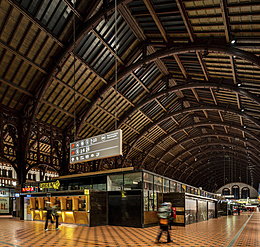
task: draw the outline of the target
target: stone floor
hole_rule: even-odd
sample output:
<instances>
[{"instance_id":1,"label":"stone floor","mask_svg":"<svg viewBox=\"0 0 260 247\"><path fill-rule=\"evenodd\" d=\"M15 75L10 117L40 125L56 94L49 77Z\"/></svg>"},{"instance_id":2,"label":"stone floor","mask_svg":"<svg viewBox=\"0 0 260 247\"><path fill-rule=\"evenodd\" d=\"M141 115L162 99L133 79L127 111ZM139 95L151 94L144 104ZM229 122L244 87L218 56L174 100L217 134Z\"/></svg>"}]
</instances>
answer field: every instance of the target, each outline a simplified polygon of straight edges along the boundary
<instances>
[{"instance_id":1,"label":"stone floor","mask_svg":"<svg viewBox=\"0 0 260 247\"><path fill-rule=\"evenodd\" d=\"M260 213L256 212L252 213L242 213L239 217L238 215L223 217L193 224L185 227L174 227L170 232L173 243L167 243L164 234L160 243L155 244L155 239L158 232L158 226L146 228L139 228L110 226L88 227L83 225L63 224L59 226L59 230L54 230L54 224L49 224L49 230L44 232L44 222L36 221L21 221L16 218L0 217L0 246L67 246L180 246L229 246L250 246L255 247L260 246Z\"/></svg>"}]
</instances>

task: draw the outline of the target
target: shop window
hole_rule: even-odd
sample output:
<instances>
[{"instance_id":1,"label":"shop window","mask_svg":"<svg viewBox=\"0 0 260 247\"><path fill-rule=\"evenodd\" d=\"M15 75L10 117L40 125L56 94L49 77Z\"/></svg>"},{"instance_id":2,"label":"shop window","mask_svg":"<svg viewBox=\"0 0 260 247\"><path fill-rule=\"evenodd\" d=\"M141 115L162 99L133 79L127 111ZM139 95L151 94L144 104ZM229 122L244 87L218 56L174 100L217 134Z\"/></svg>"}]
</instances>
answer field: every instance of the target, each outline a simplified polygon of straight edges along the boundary
<instances>
[{"instance_id":1,"label":"shop window","mask_svg":"<svg viewBox=\"0 0 260 247\"><path fill-rule=\"evenodd\" d=\"M222 195L230 195L230 190L228 188L224 188L222 192Z\"/></svg>"},{"instance_id":2,"label":"shop window","mask_svg":"<svg viewBox=\"0 0 260 247\"><path fill-rule=\"evenodd\" d=\"M86 207L86 200L81 198L79 198L78 203L79 203L78 208L79 211L85 211Z\"/></svg>"},{"instance_id":3,"label":"shop window","mask_svg":"<svg viewBox=\"0 0 260 247\"><path fill-rule=\"evenodd\" d=\"M72 211L72 199L67 199L66 202L66 210L68 211Z\"/></svg>"},{"instance_id":4,"label":"shop window","mask_svg":"<svg viewBox=\"0 0 260 247\"><path fill-rule=\"evenodd\" d=\"M124 174L124 190L143 189L142 188L142 172L134 172L136 173L132 173Z\"/></svg>"},{"instance_id":5,"label":"shop window","mask_svg":"<svg viewBox=\"0 0 260 247\"><path fill-rule=\"evenodd\" d=\"M36 174L33 174L33 180L36 181Z\"/></svg>"},{"instance_id":6,"label":"shop window","mask_svg":"<svg viewBox=\"0 0 260 247\"><path fill-rule=\"evenodd\" d=\"M182 184L181 188L181 192L184 193L186 192L186 185L184 185Z\"/></svg>"},{"instance_id":7,"label":"shop window","mask_svg":"<svg viewBox=\"0 0 260 247\"><path fill-rule=\"evenodd\" d=\"M164 182L163 191L165 192L169 192L169 179L164 178L163 180Z\"/></svg>"},{"instance_id":8,"label":"shop window","mask_svg":"<svg viewBox=\"0 0 260 247\"><path fill-rule=\"evenodd\" d=\"M36 198L35 203L35 209L39 209L39 205L38 198Z\"/></svg>"},{"instance_id":9,"label":"shop window","mask_svg":"<svg viewBox=\"0 0 260 247\"><path fill-rule=\"evenodd\" d=\"M248 188L244 188L243 187L242 192L241 194L243 195L241 195L242 199L247 199L249 196L249 189Z\"/></svg>"},{"instance_id":10,"label":"shop window","mask_svg":"<svg viewBox=\"0 0 260 247\"><path fill-rule=\"evenodd\" d=\"M239 187L237 186L233 186L232 189L232 194L234 195L234 199L239 199Z\"/></svg>"},{"instance_id":11,"label":"shop window","mask_svg":"<svg viewBox=\"0 0 260 247\"><path fill-rule=\"evenodd\" d=\"M143 189L146 190L153 191L153 175L149 173L144 172L143 175Z\"/></svg>"},{"instance_id":12,"label":"shop window","mask_svg":"<svg viewBox=\"0 0 260 247\"><path fill-rule=\"evenodd\" d=\"M170 192L176 192L176 182L172 181L170 181Z\"/></svg>"},{"instance_id":13,"label":"shop window","mask_svg":"<svg viewBox=\"0 0 260 247\"><path fill-rule=\"evenodd\" d=\"M29 172L28 175L28 180L32 180L31 174Z\"/></svg>"},{"instance_id":14,"label":"shop window","mask_svg":"<svg viewBox=\"0 0 260 247\"><path fill-rule=\"evenodd\" d=\"M7 172L4 168L2 171L2 177L7 177Z\"/></svg>"},{"instance_id":15,"label":"shop window","mask_svg":"<svg viewBox=\"0 0 260 247\"><path fill-rule=\"evenodd\" d=\"M12 170L9 170L8 173L8 177L11 178L12 178L13 174L12 175Z\"/></svg>"},{"instance_id":16,"label":"shop window","mask_svg":"<svg viewBox=\"0 0 260 247\"><path fill-rule=\"evenodd\" d=\"M178 193L182 192L182 188L180 183L177 183L177 192L180 192Z\"/></svg>"},{"instance_id":17,"label":"shop window","mask_svg":"<svg viewBox=\"0 0 260 247\"><path fill-rule=\"evenodd\" d=\"M163 192L163 178L158 176L154 176L154 192Z\"/></svg>"},{"instance_id":18,"label":"shop window","mask_svg":"<svg viewBox=\"0 0 260 247\"><path fill-rule=\"evenodd\" d=\"M61 207L61 203L59 198L58 200L57 196L55 199L55 203L53 204L57 204L58 209L62 208Z\"/></svg>"},{"instance_id":19,"label":"shop window","mask_svg":"<svg viewBox=\"0 0 260 247\"><path fill-rule=\"evenodd\" d=\"M108 186L107 190L110 191L118 191L123 190L123 174L119 174L115 175L111 175L107 176L107 186Z\"/></svg>"}]
</instances>

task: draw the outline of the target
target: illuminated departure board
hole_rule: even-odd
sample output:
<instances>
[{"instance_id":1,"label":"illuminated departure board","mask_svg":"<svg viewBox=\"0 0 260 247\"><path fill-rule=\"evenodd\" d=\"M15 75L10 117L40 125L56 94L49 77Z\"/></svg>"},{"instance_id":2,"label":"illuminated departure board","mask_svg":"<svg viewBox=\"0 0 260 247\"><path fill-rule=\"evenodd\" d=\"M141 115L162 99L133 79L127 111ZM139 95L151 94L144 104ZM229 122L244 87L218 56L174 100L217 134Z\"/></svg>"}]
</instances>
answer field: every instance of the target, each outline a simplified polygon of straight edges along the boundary
<instances>
[{"instance_id":1,"label":"illuminated departure board","mask_svg":"<svg viewBox=\"0 0 260 247\"><path fill-rule=\"evenodd\" d=\"M117 130L113 131L96 136L92 137L82 140L71 143L70 144L70 163L76 163L85 162L91 160L93 160L122 155L122 130Z\"/></svg>"}]
</instances>

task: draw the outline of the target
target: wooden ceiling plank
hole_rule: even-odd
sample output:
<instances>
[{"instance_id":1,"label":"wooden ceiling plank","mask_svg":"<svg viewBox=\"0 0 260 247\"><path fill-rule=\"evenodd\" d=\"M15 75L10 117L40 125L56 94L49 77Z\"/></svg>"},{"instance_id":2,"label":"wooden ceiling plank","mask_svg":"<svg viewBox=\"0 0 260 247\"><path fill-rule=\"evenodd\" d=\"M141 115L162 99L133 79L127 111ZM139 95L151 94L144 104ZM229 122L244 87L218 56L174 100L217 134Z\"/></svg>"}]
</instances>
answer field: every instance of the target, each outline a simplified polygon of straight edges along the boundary
<instances>
[{"instance_id":1,"label":"wooden ceiling plank","mask_svg":"<svg viewBox=\"0 0 260 247\"><path fill-rule=\"evenodd\" d=\"M188 15L185 9L185 7L182 1L180 0L176 0L176 2L178 6L180 12L185 25L189 35L191 41L194 42L195 40L195 36L191 25L189 20Z\"/></svg>"},{"instance_id":2,"label":"wooden ceiling plank","mask_svg":"<svg viewBox=\"0 0 260 247\"><path fill-rule=\"evenodd\" d=\"M86 61L77 54L72 52L71 51L71 55L74 56L75 54L75 58L79 61L88 69L94 74L103 82L106 84L108 84L108 83L96 70L91 67L90 66Z\"/></svg>"},{"instance_id":3,"label":"wooden ceiling plank","mask_svg":"<svg viewBox=\"0 0 260 247\"><path fill-rule=\"evenodd\" d=\"M54 76L53 77L54 81L55 80L62 85L74 93L74 92L83 99L88 102L90 102L92 101L85 96L79 92L75 90L73 89L75 88L73 88L61 80Z\"/></svg>"},{"instance_id":4,"label":"wooden ceiling plank","mask_svg":"<svg viewBox=\"0 0 260 247\"><path fill-rule=\"evenodd\" d=\"M116 118L116 120L120 120L119 119L118 117L114 117L116 116L114 115L110 112L105 109L99 105L96 105L96 107L110 116L114 118Z\"/></svg>"},{"instance_id":5,"label":"wooden ceiling plank","mask_svg":"<svg viewBox=\"0 0 260 247\"><path fill-rule=\"evenodd\" d=\"M33 95L28 91L24 88L15 84L15 83L8 81L8 80L1 77L0 76L0 81L7 85L12 87L13 88L14 88L20 92L21 92L31 97L33 97Z\"/></svg>"},{"instance_id":6,"label":"wooden ceiling plank","mask_svg":"<svg viewBox=\"0 0 260 247\"><path fill-rule=\"evenodd\" d=\"M118 60L120 64L124 66L125 65L123 61L111 47L107 43L96 30L92 29L91 31L104 45L113 55L115 58L116 56L117 62Z\"/></svg>"},{"instance_id":7,"label":"wooden ceiling plank","mask_svg":"<svg viewBox=\"0 0 260 247\"><path fill-rule=\"evenodd\" d=\"M50 32L41 22L37 20L25 9L20 5L13 0L7 0L10 5L12 6L16 9L31 22L41 30L52 39L56 43L61 47L63 48L64 46L58 39L55 35Z\"/></svg>"},{"instance_id":8,"label":"wooden ceiling plank","mask_svg":"<svg viewBox=\"0 0 260 247\"><path fill-rule=\"evenodd\" d=\"M160 31L161 34L166 42L168 42L168 41L167 37L166 32L160 20L155 11L153 4L151 0L144 0L144 2L147 8L151 15L157 26Z\"/></svg>"},{"instance_id":9,"label":"wooden ceiling plank","mask_svg":"<svg viewBox=\"0 0 260 247\"><path fill-rule=\"evenodd\" d=\"M84 21L84 19L81 15L73 6L74 5L70 5L72 4L67 0L61 0L64 1L66 4L72 11L75 15L76 16L82 21Z\"/></svg>"},{"instance_id":10,"label":"wooden ceiling plank","mask_svg":"<svg viewBox=\"0 0 260 247\"><path fill-rule=\"evenodd\" d=\"M23 56L23 55L16 51L11 47L7 45L2 41L0 39L0 46L2 47L13 54L19 58L23 60L30 65L40 71L44 74L47 74L47 72L36 64L29 59Z\"/></svg>"},{"instance_id":11,"label":"wooden ceiling plank","mask_svg":"<svg viewBox=\"0 0 260 247\"><path fill-rule=\"evenodd\" d=\"M201 52L196 51L196 54L202 69L204 75L206 80L209 81L210 77L205 64L204 60L203 60Z\"/></svg>"},{"instance_id":12,"label":"wooden ceiling plank","mask_svg":"<svg viewBox=\"0 0 260 247\"><path fill-rule=\"evenodd\" d=\"M214 91L213 88L210 88L210 91L215 104L216 105L218 105L217 99Z\"/></svg>"},{"instance_id":13,"label":"wooden ceiling plank","mask_svg":"<svg viewBox=\"0 0 260 247\"><path fill-rule=\"evenodd\" d=\"M46 104L56 109L61 112L62 112L71 117L74 118L74 115L71 113L56 105L51 103L52 102L50 102L46 100L42 99L42 103Z\"/></svg>"},{"instance_id":14,"label":"wooden ceiling plank","mask_svg":"<svg viewBox=\"0 0 260 247\"><path fill-rule=\"evenodd\" d=\"M195 88L192 88L192 91L197 101L200 102L200 99L198 94Z\"/></svg>"},{"instance_id":15,"label":"wooden ceiling plank","mask_svg":"<svg viewBox=\"0 0 260 247\"><path fill-rule=\"evenodd\" d=\"M141 80L142 79L139 79L137 75L133 72L131 72L131 74L137 81L144 89L146 92L150 94L150 91L144 84Z\"/></svg>"}]
</instances>

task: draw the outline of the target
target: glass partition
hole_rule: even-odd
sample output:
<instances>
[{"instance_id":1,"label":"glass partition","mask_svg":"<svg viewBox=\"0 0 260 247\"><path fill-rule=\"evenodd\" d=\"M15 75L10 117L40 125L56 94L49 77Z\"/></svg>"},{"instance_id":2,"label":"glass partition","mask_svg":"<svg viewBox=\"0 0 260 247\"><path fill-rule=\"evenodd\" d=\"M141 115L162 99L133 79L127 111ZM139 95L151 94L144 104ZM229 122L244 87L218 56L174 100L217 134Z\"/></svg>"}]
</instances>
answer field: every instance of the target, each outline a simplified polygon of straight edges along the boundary
<instances>
[{"instance_id":1,"label":"glass partition","mask_svg":"<svg viewBox=\"0 0 260 247\"><path fill-rule=\"evenodd\" d=\"M164 178L163 180L164 182L164 186L163 191L165 192L169 192L169 179Z\"/></svg>"},{"instance_id":2,"label":"glass partition","mask_svg":"<svg viewBox=\"0 0 260 247\"><path fill-rule=\"evenodd\" d=\"M177 192L181 193L182 191L181 184L179 183L177 183Z\"/></svg>"},{"instance_id":3,"label":"glass partition","mask_svg":"<svg viewBox=\"0 0 260 247\"><path fill-rule=\"evenodd\" d=\"M142 188L142 172L138 172L134 173L128 173L124 174L124 190L143 189Z\"/></svg>"},{"instance_id":4,"label":"glass partition","mask_svg":"<svg viewBox=\"0 0 260 247\"><path fill-rule=\"evenodd\" d=\"M144 198L144 211L153 211L154 207L154 202L153 185L153 175L145 172L143 174L143 180Z\"/></svg>"},{"instance_id":5,"label":"glass partition","mask_svg":"<svg viewBox=\"0 0 260 247\"><path fill-rule=\"evenodd\" d=\"M172 181L170 181L170 192L176 192L176 182Z\"/></svg>"},{"instance_id":6,"label":"glass partition","mask_svg":"<svg viewBox=\"0 0 260 247\"><path fill-rule=\"evenodd\" d=\"M107 176L107 190L110 191L119 191L123 190L123 174L118 174L114 175L111 175Z\"/></svg>"},{"instance_id":7,"label":"glass partition","mask_svg":"<svg viewBox=\"0 0 260 247\"><path fill-rule=\"evenodd\" d=\"M158 176L154 176L154 192L163 192L163 178Z\"/></svg>"}]
</instances>

